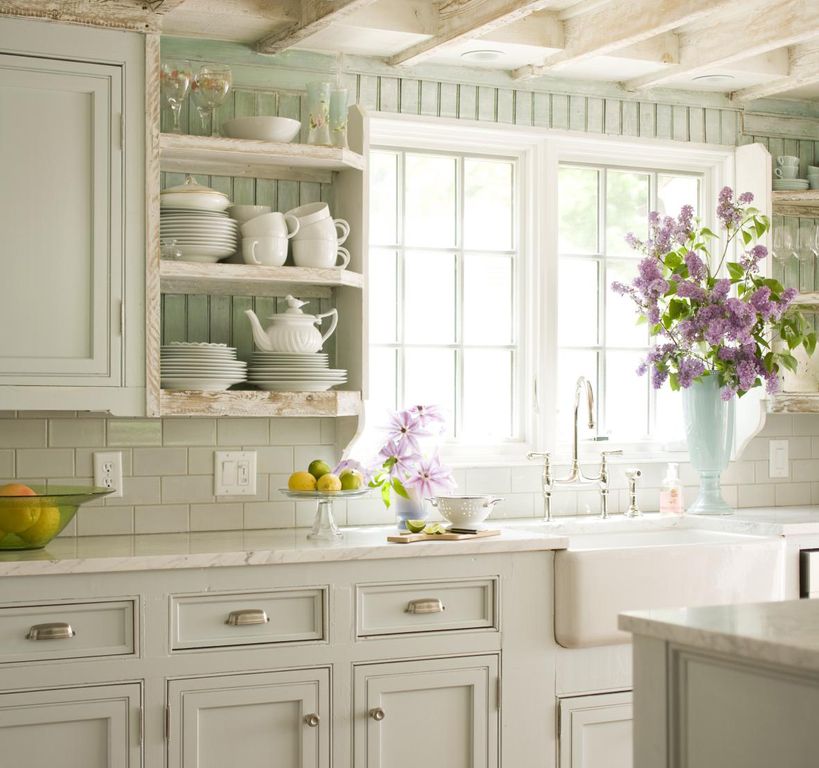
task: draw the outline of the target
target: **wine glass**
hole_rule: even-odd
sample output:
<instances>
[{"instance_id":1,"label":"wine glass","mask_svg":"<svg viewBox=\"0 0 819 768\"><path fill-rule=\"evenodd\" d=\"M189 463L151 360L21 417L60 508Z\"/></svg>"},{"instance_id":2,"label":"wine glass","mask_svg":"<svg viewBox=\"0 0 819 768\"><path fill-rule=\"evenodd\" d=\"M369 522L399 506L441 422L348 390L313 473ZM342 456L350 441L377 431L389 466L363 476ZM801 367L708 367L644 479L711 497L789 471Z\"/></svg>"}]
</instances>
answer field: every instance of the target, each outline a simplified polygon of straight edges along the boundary
<instances>
[{"instance_id":1,"label":"wine glass","mask_svg":"<svg viewBox=\"0 0 819 768\"><path fill-rule=\"evenodd\" d=\"M176 61L172 60L162 62L160 72L160 89L161 95L170 108L173 118L172 133L181 133L180 116L182 105L191 83L191 67L189 62L184 60Z\"/></svg>"},{"instance_id":2,"label":"wine glass","mask_svg":"<svg viewBox=\"0 0 819 768\"><path fill-rule=\"evenodd\" d=\"M800 292L811 291L813 288L815 263L816 253L814 249L815 235L814 228L800 227L798 234L799 283L799 288Z\"/></svg>"},{"instance_id":3,"label":"wine glass","mask_svg":"<svg viewBox=\"0 0 819 768\"><path fill-rule=\"evenodd\" d=\"M191 85L191 94L201 120L203 133L206 133L207 120L209 116L211 123L211 136L217 136L215 109L223 103L231 87L232 81L232 75L230 67L226 65L214 65L208 64L202 66L194 76Z\"/></svg>"}]
</instances>

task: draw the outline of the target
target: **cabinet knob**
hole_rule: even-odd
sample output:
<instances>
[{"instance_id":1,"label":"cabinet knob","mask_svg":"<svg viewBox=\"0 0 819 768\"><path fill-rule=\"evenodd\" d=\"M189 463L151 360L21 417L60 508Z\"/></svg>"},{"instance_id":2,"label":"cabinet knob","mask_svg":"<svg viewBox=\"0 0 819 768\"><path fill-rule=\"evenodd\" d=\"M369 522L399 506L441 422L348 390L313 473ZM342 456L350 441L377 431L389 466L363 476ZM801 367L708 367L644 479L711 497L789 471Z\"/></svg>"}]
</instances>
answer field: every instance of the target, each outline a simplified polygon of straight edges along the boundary
<instances>
[{"instance_id":1,"label":"cabinet knob","mask_svg":"<svg viewBox=\"0 0 819 768\"><path fill-rule=\"evenodd\" d=\"M426 614L442 612L446 609L441 600L437 598L426 598L409 601L405 612L413 614Z\"/></svg>"},{"instance_id":2,"label":"cabinet knob","mask_svg":"<svg viewBox=\"0 0 819 768\"><path fill-rule=\"evenodd\" d=\"M264 624L269 622L269 618L263 609L244 609L230 612L225 623L232 626L239 626Z\"/></svg>"},{"instance_id":3,"label":"cabinet knob","mask_svg":"<svg viewBox=\"0 0 819 768\"><path fill-rule=\"evenodd\" d=\"M317 727L320 723L320 718L316 713L312 713L304 716L304 721L306 725L312 728Z\"/></svg>"},{"instance_id":4,"label":"cabinet knob","mask_svg":"<svg viewBox=\"0 0 819 768\"><path fill-rule=\"evenodd\" d=\"M31 626L26 635L26 639L33 640L42 640L69 639L77 635L70 624L65 622L51 622Z\"/></svg>"},{"instance_id":5,"label":"cabinet knob","mask_svg":"<svg viewBox=\"0 0 819 768\"><path fill-rule=\"evenodd\" d=\"M369 716L376 721L382 721L385 717L385 713L383 709L379 707L375 707L369 711Z\"/></svg>"}]
</instances>

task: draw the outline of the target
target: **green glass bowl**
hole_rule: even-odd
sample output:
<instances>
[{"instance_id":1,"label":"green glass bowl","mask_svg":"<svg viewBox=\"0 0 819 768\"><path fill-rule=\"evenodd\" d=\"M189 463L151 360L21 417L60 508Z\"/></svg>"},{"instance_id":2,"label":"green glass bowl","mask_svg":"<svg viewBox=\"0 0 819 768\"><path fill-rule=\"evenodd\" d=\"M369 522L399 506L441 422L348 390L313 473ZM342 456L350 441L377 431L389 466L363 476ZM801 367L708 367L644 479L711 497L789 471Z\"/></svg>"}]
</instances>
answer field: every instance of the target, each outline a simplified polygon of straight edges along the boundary
<instances>
[{"instance_id":1,"label":"green glass bowl","mask_svg":"<svg viewBox=\"0 0 819 768\"><path fill-rule=\"evenodd\" d=\"M43 548L64 529L74 517L80 505L111 493L111 489L89 486L27 485L36 495L0 495L0 550L22 550Z\"/></svg>"}]
</instances>

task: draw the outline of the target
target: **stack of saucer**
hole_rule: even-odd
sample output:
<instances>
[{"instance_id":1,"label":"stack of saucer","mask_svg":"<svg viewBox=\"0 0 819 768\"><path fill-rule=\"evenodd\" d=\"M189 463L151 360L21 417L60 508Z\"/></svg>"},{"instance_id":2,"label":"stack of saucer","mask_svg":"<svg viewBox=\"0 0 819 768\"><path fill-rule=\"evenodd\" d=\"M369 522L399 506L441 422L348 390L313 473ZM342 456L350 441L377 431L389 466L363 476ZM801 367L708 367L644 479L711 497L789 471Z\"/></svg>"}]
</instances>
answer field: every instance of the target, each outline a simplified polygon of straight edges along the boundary
<instances>
[{"instance_id":1,"label":"stack of saucer","mask_svg":"<svg viewBox=\"0 0 819 768\"><path fill-rule=\"evenodd\" d=\"M220 391L225 390L232 385L246 381L246 363L236 359L236 349L223 344L175 342L161 347L161 385L163 389L176 390Z\"/></svg>"},{"instance_id":2,"label":"stack of saucer","mask_svg":"<svg viewBox=\"0 0 819 768\"><path fill-rule=\"evenodd\" d=\"M343 369L330 369L327 353L278 353L257 351L253 353L248 374L248 382L263 390L272 391L323 391L347 382L347 371Z\"/></svg>"},{"instance_id":3,"label":"stack of saucer","mask_svg":"<svg viewBox=\"0 0 819 768\"><path fill-rule=\"evenodd\" d=\"M809 180L797 178L791 179L773 179L773 189L776 191L801 191L809 189Z\"/></svg>"}]
</instances>

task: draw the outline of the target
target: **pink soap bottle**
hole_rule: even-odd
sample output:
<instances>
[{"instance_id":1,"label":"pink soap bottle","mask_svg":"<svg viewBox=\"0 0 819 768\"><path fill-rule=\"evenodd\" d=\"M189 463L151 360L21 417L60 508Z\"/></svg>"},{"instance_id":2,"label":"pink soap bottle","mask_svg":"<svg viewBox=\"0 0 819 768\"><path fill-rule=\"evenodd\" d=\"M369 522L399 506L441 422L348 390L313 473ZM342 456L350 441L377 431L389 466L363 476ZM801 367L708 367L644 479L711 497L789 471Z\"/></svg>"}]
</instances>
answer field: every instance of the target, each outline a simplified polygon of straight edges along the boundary
<instances>
[{"instance_id":1,"label":"pink soap bottle","mask_svg":"<svg viewBox=\"0 0 819 768\"><path fill-rule=\"evenodd\" d=\"M667 467L666 475L662 483L659 500L659 511L661 515L674 515L678 516L683 515L684 509L682 487L679 477L678 463L669 463Z\"/></svg>"}]
</instances>

